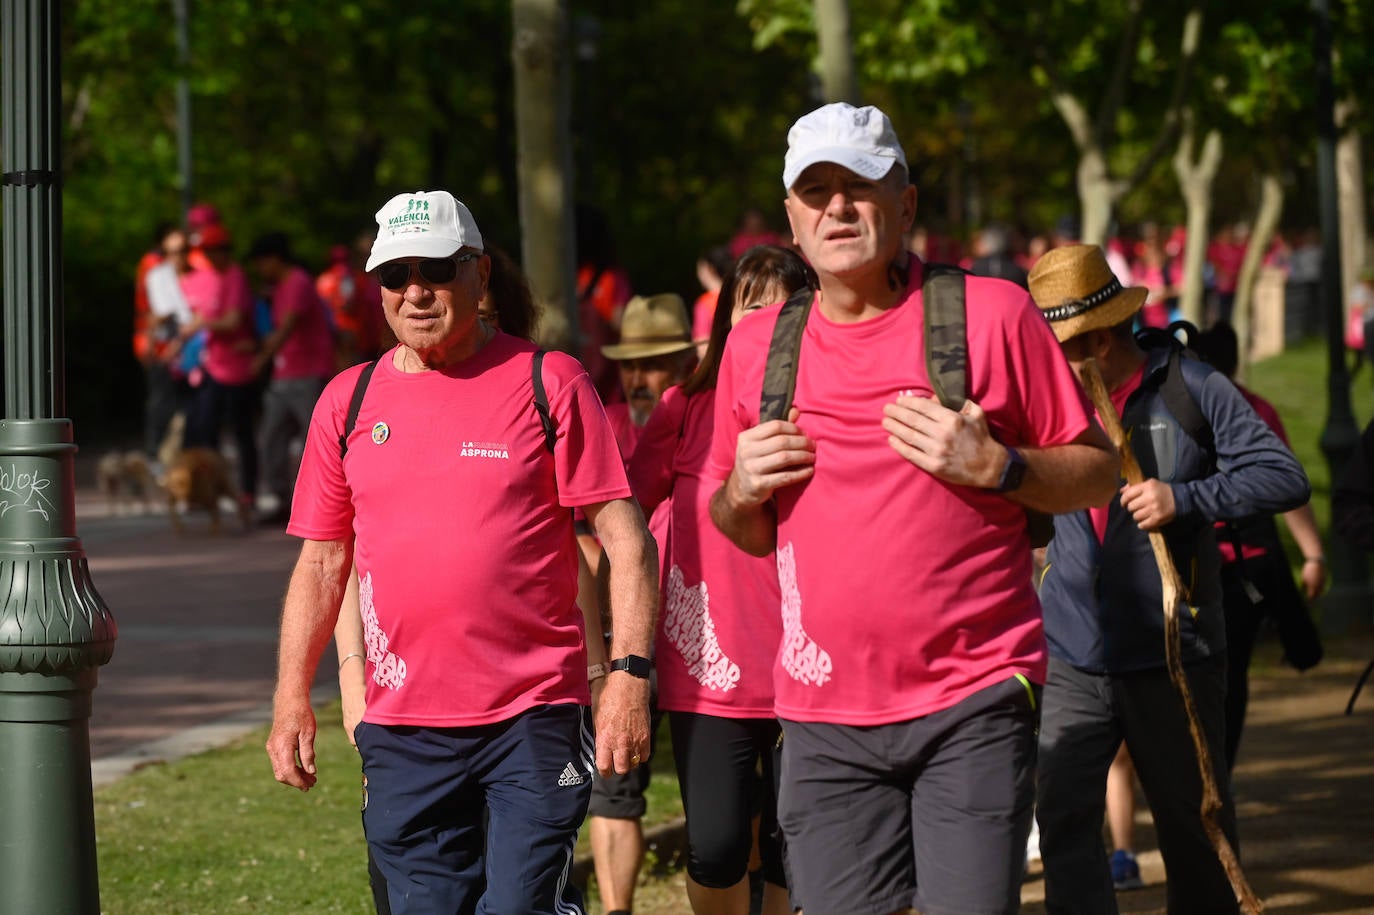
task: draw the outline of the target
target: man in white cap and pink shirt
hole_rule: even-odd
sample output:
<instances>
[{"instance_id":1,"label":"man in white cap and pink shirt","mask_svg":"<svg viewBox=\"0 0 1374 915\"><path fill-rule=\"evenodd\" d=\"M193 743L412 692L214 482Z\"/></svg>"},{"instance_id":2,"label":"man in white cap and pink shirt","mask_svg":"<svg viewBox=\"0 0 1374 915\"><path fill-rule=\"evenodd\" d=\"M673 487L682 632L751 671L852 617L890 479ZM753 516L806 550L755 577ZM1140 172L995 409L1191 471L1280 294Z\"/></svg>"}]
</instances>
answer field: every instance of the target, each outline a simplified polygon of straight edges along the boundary
<instances>
[{"instance_id":1,"label":"man in white cap and pink shirt","mask_svg":"<svg viewBox=\"0 0 1374 915\"><path fill-rule=\"evenodd\" d=\"M627 773L648 756L648 658L657 605L656 552L630 491L612 430L586 373L574 359L498 332L477 318L491 266L470 210L443 190L394 196L377 214L379 233L367 266L383 288L384 315L400 343L375 364L350 368L331 380L314 411L287 531L305 540L284 604L273 727L267 746L277 780L305 791L316 781L310 683L330 637L352 563L356 563L366 650L341 661L366 665L366 712L354 735L364 765L364 829L395 915L483 911L582 912L581 900L568 880L577 828L585 817L593 770ZM588 669L582 613L575 602L577 567L570 508L581 507L609 556L613 652L609 671ZM592 744L589 679L605 676ZM538 412L545 401L554 432L547 437Z\"/></svg>"},{"instance_id":2,"label":"man in white cap and pink shirt","mask_svg":"<svg viewBox=\"0 0 1374 915\"><path fill-rule=\"evenodd\" d=\"M784 634L774 670L775 710L784 730L779 815L786 837L795 902L809 911L882 915L917 908L927 915L1015 912L1032 807L1038 695L1047 666L1040 610L1032 585L1026 511L1071 512L1108 499L1117 487L1117 459L1049 328L1024 289L1004 280L966 276L967 399L959 411L942 406L927 370L922 285L927 267L902 246L918 202L895 131L883 111L836 103L804 115L790 130L782 180L792 234L821 281L800 333L794 393L786 418L760 422L764 370L780 310L762 311L733 329L720 367L710 471L722 484L712 500L712 520L738 545L757 556L776 551Z\"/></svg>"}]
</instances>

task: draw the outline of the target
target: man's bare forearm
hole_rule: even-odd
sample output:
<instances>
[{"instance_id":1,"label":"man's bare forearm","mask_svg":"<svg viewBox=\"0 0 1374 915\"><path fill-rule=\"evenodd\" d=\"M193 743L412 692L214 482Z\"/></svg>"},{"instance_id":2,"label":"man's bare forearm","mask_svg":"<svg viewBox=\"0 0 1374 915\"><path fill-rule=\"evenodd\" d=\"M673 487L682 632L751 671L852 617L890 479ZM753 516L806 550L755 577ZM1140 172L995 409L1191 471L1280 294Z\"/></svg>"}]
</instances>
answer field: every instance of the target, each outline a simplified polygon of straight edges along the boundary
<instances>
[{"instance_id":1,"label":"man's bare forearm","mask_svg":"<svg viewBox=\"0 0 1374 915\"><path fill-rule=\"evenodd\" d=\"M734 485L735 478L733 473L713 495L710 502L710 512L713 523L729 540L746 552L756 556L766 556L776 548L777 524L772 500L754 505L747 504L740 499Z\"/></svg>"},{"instance_id":2,"label":"man's bare forearm","mask_svg":"<svg viewBox=\"0 0 1374 915\"><path fill-rule=\"evenodd\" d=\"M307 541L302 546L301 554L293 571L283 606L279 650L277 695L296 698L307 695L321 656L333 633L352 560L352 543L342 541Z\"/></svg>"},{"instance_id":3,"label":"man's bare forearm","mask_svg":"<svg viewBox=\"0 0 1374 915\"><path fill-rule=\"evenodd\" d=\"M1018 449L1027 463L1027 472L1022 486L1008 496L1013 500L1032 509L1052 514L1062 514L1108 504L1117 494L1120 484L1120 465L1119 456L1100 428L1094 425L1097 434L1082 437L1074 443L1043 449Z\"/></svg>"},{"instance_id":4,"label":"man's bare forearm","mask_svg":"<svg viewBox=\"0 0 1374 915\"><path fill-rule=\"evenodd\" d=\"M655 542L648 532L642 515L636 503L629 499L606 502L591 520L605 552L605 564L609 566L607 585L611 624L611 657L618 658L633 654L646 657L650 655L658 607L658 556Z\"/></svg>"}]
</instances>

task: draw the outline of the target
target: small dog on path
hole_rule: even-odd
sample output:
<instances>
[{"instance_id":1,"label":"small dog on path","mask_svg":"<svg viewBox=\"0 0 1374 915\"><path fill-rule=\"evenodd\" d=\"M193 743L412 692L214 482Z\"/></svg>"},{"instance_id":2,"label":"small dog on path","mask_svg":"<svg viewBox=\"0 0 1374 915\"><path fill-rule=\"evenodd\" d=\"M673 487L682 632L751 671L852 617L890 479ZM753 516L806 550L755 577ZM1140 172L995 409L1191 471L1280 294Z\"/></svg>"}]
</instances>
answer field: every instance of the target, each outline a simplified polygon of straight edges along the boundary
<instances>
[{"instance_id":1,"label":"small dog on path","mask_svg":"<svg viewBox=\"0 0 1374 915\"><path fill-rule=\"evenodd\" d=\"M211 449L194 447L179 451L167 466L162 482L167 493L169 514L174 527L179 534L184 534L185 528L178 507L183 504L188 508L203 508L210 516L210 531L217 534L220 529L220 497L228 497L237 506L240 519L245 530L252 527L251 506L240 497L231 475L229 465L221 455Z\"/></svg>"},{"instance_id":2,"label":"small dog on path","mask_svg":"<svg viewBox=\"0 0 1374 915\"><path fill-rule=\"evenodd\" d=\"M99 488L111 507L113 514L123 514L126 508L131 508L137 501L146 512L155 491L156 485L150 463L145 455L140 451L110 452L102 457L97 464L97 477Z\"/></svg>"}]
</instances>

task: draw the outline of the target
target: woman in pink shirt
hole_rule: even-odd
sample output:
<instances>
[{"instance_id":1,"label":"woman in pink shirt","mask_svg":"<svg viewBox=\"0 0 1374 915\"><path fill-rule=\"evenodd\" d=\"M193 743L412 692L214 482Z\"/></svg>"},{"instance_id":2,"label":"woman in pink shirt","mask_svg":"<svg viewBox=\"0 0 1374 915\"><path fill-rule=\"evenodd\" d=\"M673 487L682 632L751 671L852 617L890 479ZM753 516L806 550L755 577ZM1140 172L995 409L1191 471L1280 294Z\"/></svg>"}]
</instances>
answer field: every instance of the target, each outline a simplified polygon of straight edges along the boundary
<instances>
[{"instance_id":1,"label":"woman in pink shirt","mask_svg":"<svg viewBox=\"0 0 1374 915\"><path fill-rule=\"evenodd\" d=\"M715 388L722 350L732 326L751 311L780 302L797 289L814 287L814 275L798 255L780 247L760 246L749 249L722 283L705 358L687 382L667 390L643 431L629 466L631 488L648 515L667 500L670 506L656 657L660 708L668 712L686 817L689 850L687 890L695 915L745 915L749 909L748 865L752 846L751 818L760 810L759 840L765 883L765 913L790 912L777 829L773 750L781 732L773 713L772 667L782 633L778 578L773 557L752 557L730 543L710 521L709 499L717 484L705 470L712 445ZM762 790L755 770L762 763Z\"/></svg>"}]
</instances>

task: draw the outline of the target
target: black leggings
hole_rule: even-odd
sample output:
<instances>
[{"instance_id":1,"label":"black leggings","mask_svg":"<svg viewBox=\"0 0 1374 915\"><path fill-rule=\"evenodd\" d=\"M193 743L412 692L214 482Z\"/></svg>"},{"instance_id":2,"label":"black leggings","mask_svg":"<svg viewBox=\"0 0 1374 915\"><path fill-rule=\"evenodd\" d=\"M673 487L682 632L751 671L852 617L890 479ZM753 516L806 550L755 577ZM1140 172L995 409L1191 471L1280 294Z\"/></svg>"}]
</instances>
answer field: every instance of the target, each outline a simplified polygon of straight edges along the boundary
<instances>
[{"instance_id":1,"label":"black leggings","mask_svg":"<svg viewBox=\"0 0 1374 915\"><path fill-rule=\"evenodd\" d=\"M785 887L781 833L777 824L775 783L776 748L781 729L776 719L733 719L701 714L673 711L669 713L672 742L686 818L689 851L687 873L700 886L725 889L738 883L746 874L753 842L751 824L754 814L760 815L759 840L764 880Z\"/></svg>"}]
</instances>

